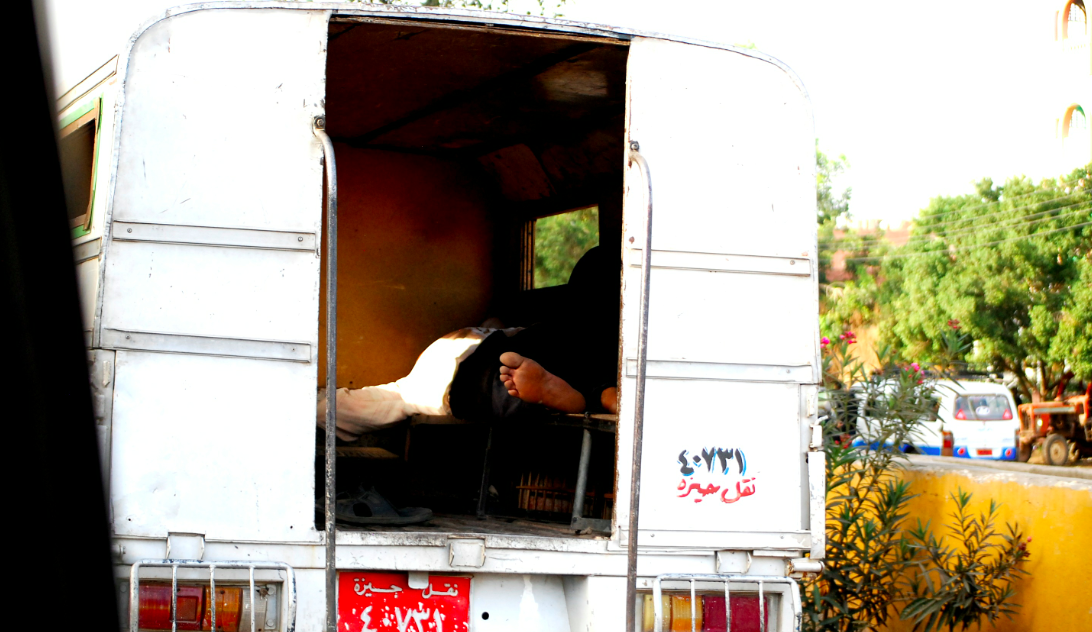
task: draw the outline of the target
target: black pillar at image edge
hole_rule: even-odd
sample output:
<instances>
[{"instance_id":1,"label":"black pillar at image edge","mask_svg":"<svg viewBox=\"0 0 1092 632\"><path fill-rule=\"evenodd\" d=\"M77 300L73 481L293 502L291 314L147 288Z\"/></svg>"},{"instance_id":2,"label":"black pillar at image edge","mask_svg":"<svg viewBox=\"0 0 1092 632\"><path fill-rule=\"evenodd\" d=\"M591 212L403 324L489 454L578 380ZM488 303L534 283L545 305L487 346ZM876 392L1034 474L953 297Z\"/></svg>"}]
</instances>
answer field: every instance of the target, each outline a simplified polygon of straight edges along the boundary
<instances>
[{"instance_id":1,"label":"black pillar at image edge","mask_svg":"<svg viewBox=\"0 0 1092 632\"><path fill-rule=\"evenodd\" d=\"M4 515L3 570L10 595L19 606L10 610L7 625L20 628L118 630L118 601L111 567L109 529L100 472L74 264L55 136L55 114L42 60L47 46L39 46L36 16L45 15L44 7L28 0L6 4L0 31L5 63L4 130L0 137L0 291L5 339L3 358L0 443L7 472L1 501Z\"/></svg>"}]
</instances>

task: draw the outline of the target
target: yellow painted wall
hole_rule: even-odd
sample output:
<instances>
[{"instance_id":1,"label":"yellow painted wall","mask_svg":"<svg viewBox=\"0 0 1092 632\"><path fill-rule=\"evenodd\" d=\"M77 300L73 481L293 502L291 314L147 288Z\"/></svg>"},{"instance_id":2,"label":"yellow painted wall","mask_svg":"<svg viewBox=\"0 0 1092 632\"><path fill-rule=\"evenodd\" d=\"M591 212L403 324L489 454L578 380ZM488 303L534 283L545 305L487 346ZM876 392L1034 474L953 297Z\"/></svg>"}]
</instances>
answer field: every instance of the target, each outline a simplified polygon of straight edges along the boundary
<instances>
[{"instance_id":1,"label":"yellow painted wall","mask_svg":"<svg viewBox=\"0 0 1092 632\"><path fill-rule=\"evenodd\" d=\"M1033 539L1029 546L1031 557L1023 567L1031 574L1018 581L1016 602L1022 605L1014 620L1001 619L995 629L999 632L1092 632L1092 484L1092 480L1049 476L970 467L918 465L903 473L918 496L909 504L910 519L931 520L934 527L946 521L955 508L948 494L960 487L974 494L971 507L977 512L985 510L991 497L1002 503L998 523L1002 528L1005 522L1019 522L1023 531ZM888 629L894 632L909 632L913 627L903 622L897 622ZM990 630L988 623L982 630Z\"/></svg>"}]
</instances>

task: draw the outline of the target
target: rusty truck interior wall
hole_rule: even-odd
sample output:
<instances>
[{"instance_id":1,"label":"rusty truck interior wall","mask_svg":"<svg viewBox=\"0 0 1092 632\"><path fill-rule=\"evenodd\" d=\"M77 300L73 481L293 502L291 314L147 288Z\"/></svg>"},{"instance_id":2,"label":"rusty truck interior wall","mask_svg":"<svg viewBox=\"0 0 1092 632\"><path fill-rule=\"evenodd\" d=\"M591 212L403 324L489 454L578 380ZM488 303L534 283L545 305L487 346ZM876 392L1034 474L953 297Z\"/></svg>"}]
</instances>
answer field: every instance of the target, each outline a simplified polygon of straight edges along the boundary
<instances>
[{"instance_id":1,"label":"rusty truck interior wall","mask_svg":"<svg viewBox=\"0 0 1092 632\"><path fill-rule=\"evenodd\" d=\"M336 17L331 21L327 60L326 129L335 142L338 177L338 387L357 388L391 382L409 373L419 355L435 338L496 316L507 326L533 325L557 309L560 287L534 289L533 275L535 219L597 206L600 247L620 249L626 58L626 42L463 25ZM404 425L357 441L372 458L338 458L338 487L347 491L361 482L374 486L397 505L430 506L440 516L472 513L479 497L486 429L473 424ZM571 510L581 431L575 427L497 435L489 492L506 513L568 523L565 512ZM588 499L589 510L610 517L615 445L612 436L597 443ZM536 450L516 449L532 441ZM325 380L320 362L318 384Z\"/></svg>"}]
</instances>

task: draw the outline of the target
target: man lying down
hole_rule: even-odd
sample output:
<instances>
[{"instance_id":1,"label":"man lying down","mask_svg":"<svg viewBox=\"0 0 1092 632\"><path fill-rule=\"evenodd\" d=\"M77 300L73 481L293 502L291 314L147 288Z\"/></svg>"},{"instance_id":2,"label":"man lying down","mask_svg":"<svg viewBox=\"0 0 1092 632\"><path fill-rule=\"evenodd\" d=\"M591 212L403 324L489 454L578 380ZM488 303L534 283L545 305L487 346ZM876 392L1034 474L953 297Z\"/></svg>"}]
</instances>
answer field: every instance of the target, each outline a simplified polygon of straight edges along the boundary
<instances>
[{"instance_id":1,"label":"man lying down","mask_svg":"<svg viewBox=\"0 0 1092 632\"><path fill-rule=\"evenodd\" d=\"M449 415L472 421L510 420L517 423L520 417L540 407L568 413L593 412L617 412L618 322L620 258L596 246L583 255L570 275L564 309L556 310L561 316L524 328L467 327L437 339L421 354L409 375L391 383L357 389L342 388L337 390L336 432L339 439L352 441L367 433L393 425L411 415ZM369 524L408 524L427 520L432 511L418 508L396 510L373 490L359 492L353 497L338 501L338 519ZM317 409L317 424L325 428L326 389L319 389Z\"/></svg>"}]
</instances>

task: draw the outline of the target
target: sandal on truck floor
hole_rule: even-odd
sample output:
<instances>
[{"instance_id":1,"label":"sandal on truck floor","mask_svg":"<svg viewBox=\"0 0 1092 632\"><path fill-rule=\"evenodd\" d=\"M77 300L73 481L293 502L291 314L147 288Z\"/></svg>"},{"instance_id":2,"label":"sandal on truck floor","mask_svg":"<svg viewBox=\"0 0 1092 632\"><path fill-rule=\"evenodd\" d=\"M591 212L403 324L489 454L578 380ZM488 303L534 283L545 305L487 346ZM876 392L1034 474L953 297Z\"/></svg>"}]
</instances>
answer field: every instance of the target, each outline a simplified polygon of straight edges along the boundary
<instances>
[{"instance_id":1,"label":"sandal on truck floor","mask_svg":"<svg viewBox=\"0 0 1092 632\"><path fill-rule=\"evenodd\" d=\"M433 518L433 513L429 508L413 507L397 509L373 488L367 490L361 489L352 495L343 493L338 495L335 512L337 521L354 524L369 525L411 525L425 522Z\"/></svg>"}]
</instances>

